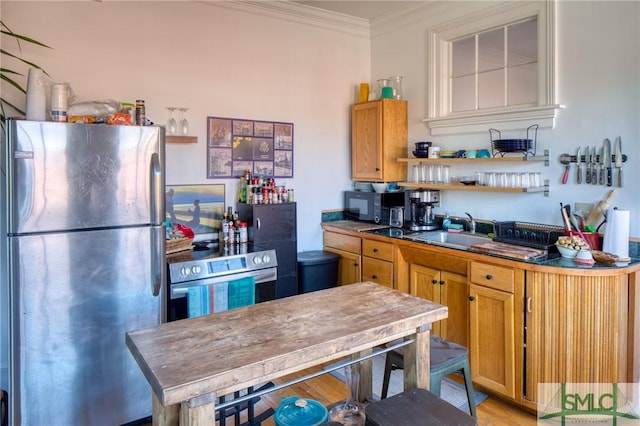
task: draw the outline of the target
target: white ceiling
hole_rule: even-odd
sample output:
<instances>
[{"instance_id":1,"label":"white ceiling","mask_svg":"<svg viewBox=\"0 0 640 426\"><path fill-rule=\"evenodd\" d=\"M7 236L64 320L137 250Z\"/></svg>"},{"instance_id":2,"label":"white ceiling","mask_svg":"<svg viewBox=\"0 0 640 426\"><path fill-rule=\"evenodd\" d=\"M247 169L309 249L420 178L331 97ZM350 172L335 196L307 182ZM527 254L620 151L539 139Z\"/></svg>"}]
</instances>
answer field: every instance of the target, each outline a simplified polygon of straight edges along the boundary
<instances>
[{"instance_id":1,"label":"white ceiling","mask_svg":"<svg viewBox=\"0 0 640 426\"><path fill-rule=\"evenodd\" d=\"M399 9L418 3L424 2L425 0L408 1L402 0L370 1L364 0L309 0L305 1L294 1L294 2L334 12L336 12L369 20L371 20L391 11Z\"/></svg>"}]
</instances>

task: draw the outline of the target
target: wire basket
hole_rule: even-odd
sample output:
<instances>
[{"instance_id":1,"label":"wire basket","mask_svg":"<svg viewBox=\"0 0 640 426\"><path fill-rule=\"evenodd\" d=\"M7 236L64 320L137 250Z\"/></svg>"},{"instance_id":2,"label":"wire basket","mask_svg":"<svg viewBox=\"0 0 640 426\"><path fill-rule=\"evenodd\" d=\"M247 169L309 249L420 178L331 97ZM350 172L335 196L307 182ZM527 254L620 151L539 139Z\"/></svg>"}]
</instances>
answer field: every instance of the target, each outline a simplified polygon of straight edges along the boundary
<instances>
[{"instance_id":1,"label":"wire basket","mask_svg":"<svg viewBox=\"0 0 640 426\"><path fill-rule=\"evenodd\" d=\"M494 157L503 157L508 153L515 153L524 155L525 157L530 155L535 157L536 153L537 137L538 124L533 124L526 129L526 139L502 139L501 131L491 128L489 130L491 143L492 155Z\"/></svg>"},{"instance_id":2,"label":"wire basket","mask_svg":"<svg viewBox=\"0 0 640 426\"><path fill-rule=\"evenodd\" d=\"M169 239L166 240L166 254L169 254L192 249L192 243L193 239L184 237L183 238Z\"/></svg>"},{"instance_id":3,"label":"wire basket","mask_svg":"<svg viewBox=\"0 0 640 426\"><path fill-rule=\"evenodd\" d=\"M509 221L507 222L494 222L494 230L495 236L492 240L496 241L534 248L547 250L553 247L559 236L564 234L564 228L556 226L522 222Z\"/></svg>"}]
</instances>

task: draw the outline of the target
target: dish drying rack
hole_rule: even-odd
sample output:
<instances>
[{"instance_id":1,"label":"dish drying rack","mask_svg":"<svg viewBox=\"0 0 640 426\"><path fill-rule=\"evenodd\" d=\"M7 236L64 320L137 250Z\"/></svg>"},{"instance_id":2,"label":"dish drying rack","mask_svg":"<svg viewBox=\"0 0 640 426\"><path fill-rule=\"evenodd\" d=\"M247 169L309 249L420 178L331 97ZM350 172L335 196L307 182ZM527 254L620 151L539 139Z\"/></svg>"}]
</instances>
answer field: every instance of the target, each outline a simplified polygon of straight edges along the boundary
<instances>
[{"instance_id":1,"label":"dish drying rack","mask_svg":"<svg viewBox=\"0 0 640 426\"><path fill-rule=\"evenodd\" d=\"M559 236L564 234L564 228L559 226L523 222L509 221L503 222L494 222L494 241L501 242L534 248L548 250L553 247Z\"/></svg>"},{"instance_id":2,"label":"dish drying rack","mask_svg":"<svg viewBox=\"0 0 640 426\"><path fill-rule=\"evenodd\" d=\"M526 129L526 139L502 139L501 135L501 131L491 128L489 130L491 145L492 157L503 157L508 153L520 153L526 157L536 155L537 136L538 124L533 124Z\"/></svg>"}]
</instances>

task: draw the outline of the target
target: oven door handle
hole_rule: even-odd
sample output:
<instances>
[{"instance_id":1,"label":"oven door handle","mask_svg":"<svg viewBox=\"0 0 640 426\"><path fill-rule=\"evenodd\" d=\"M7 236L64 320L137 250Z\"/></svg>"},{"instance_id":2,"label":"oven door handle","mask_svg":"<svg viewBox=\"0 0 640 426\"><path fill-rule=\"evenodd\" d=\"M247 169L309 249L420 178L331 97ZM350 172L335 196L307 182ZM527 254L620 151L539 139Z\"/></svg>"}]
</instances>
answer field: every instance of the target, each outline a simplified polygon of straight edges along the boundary
<instances>
[{"instance_id":1,"label":"oven door handle","mask_svg":"<svg viewBox=\"0 0 640 426\"><path fill-rule=\"evenodd\" d=\"M173 299L185 297L188 293L189 287L210 285L220 283L232 281L248 277L254 277L256 285L262 283L277 280L277 267L260 270L229 275L194 281L182 283L170 286L170 298Z\"/></svg>"}]
</instances>

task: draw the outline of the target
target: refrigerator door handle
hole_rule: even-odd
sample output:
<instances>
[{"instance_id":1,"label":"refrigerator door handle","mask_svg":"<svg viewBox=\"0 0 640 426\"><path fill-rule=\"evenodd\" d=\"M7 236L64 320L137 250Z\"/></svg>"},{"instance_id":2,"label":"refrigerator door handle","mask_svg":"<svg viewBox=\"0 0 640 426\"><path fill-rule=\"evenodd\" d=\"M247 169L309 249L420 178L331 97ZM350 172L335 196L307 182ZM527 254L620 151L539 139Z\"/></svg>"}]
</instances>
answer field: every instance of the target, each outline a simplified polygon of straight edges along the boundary
<instances>
[{"instance_id":1,"label":"refrigerator door handle","mask_svg":"<svg viewBox=\"0 0 640 426\"><path fill-rule=\"evenodd\" d=\"M154 225L161 224L165 221L164 188L162 174L162 167L158 153L153 153L151 157L150 171L151 197L151 223Z\"/></svg>"},{"instance_id":2,"label":"refrigerator door handle","mask_svg":"<svg viewBox=\"0 0 640 426\"><path fill-rule=\"evenodd\" d=\"M151 266L152 294L156 297L160 295L166 281L166 269L162 266L166 263L165 246L165 230L163 226L159 226L151 228Z\"/></svg>"}]
</instances>

